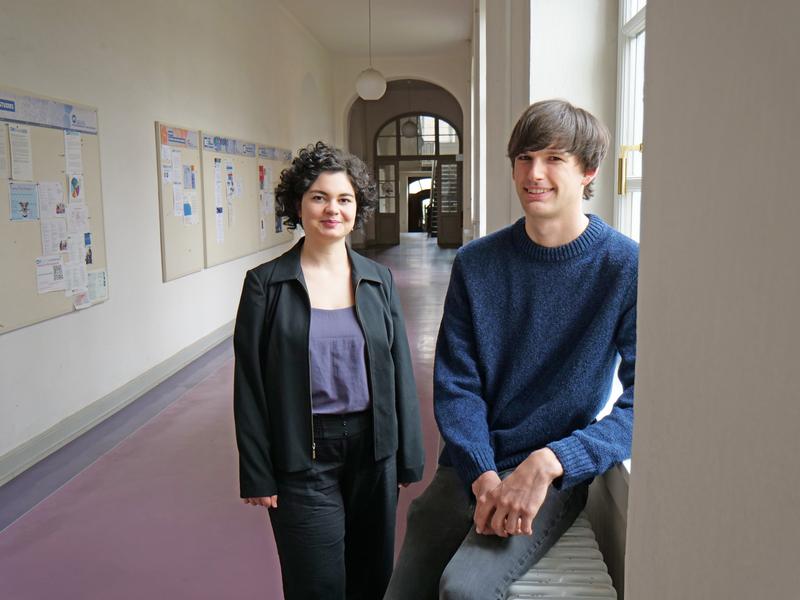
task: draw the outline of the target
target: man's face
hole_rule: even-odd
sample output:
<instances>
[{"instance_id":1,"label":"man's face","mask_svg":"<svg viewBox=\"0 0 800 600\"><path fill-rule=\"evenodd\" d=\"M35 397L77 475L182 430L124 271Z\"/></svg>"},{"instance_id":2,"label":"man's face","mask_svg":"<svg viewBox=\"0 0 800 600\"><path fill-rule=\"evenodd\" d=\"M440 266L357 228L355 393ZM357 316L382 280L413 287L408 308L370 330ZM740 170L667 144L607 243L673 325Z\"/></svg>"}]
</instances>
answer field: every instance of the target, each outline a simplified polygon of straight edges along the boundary
<instances>
[{"instance_id":1,"label":"man's face","mask_svg":"<svg viewBox=\"0 0 800 600\"><path fill-rule=\"evenodd\" d=\"M585 172L575 157L571 154L555 148L547 148L542 150L523 152L515 157L512 176L519 199L526 218L537 219L553 219L581 212L583 189L595 177L596 171Z\"/></svg>"}]
</instances>

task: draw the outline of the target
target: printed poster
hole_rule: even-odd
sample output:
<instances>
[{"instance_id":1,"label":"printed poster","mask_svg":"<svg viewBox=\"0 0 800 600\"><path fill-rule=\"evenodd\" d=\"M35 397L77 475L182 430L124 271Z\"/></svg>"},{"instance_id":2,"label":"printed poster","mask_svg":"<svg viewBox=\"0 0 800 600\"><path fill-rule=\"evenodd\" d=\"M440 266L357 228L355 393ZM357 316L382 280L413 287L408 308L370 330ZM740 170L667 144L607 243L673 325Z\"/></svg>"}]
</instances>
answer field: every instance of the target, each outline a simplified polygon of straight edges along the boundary
<instances>
[{"instance_id":1,"label":"printed poster","mask_svg":"<svg viewBox=\"0 0 800 600\"><path fill-rule=\"evenodd\" d=\"M38 293L41 294L56 291L63 291L65 288L65 283L63 271L63 264L60 255L54 255L38 257L35 262L36 267L37 289Z\"/></svg>"},{"instance_id":2,"label":"printed poster","mask_svg":"<svg viewBox=\"0 0 800 600\"><path fill-rule=\"evenodd\" d=\"M98 270L91 270L87 272L87 287L90 301L93 303L106 300L108 297L108 286L107 273L105 269L100 269Z\"/></svg>"},{"instance_id":3,"label":"printed poster","mask_svg":"<svg viewBox=\"0 0 800 600\"><path fill-rule=\"evenodd\" d=\"M15 180L29 181L33 181L33 166L31 145L30 128L25 125L17 125L9 124L8 128L9 132L11 160L11 178Z\"/></svg>"},{"instance_id":4,"label":"printed poster","mask_svg":"<svg viewBox=\"0 0 800 600\"><path fill-rule=\"evenodd\" d=\"M39 219L39 209L37 188L36 184L13 181L9 183L10 221L31 221Z\"/></svg>"},{"instance_id":5,"label":"printed poster","mask_svg":"<svg viewBox=\"0 0 800 600\"><path fill-rule=\"evenodd\" d=\"M52 219L41 219L41 226L42 247L44 255L54 255L67 250L68 244L68 236L65 218L54 218Z\"/></svg>"},{"instance_id":6,"label":"printed poster","mask_svg":"<svg viewBox=\"0 0 800 600\"><path fill-rule=\"evenodd\" d=\"M66 208L63 183L59 182L47 182L43 181L38 183L38 196L41 219L65 218Z\"/></svg>"},{"instance_id":7,"label":"printed poster","mask_svg":"<svg viewBox=\"0 0 800 600\"><path fill-rule=\"evenodd\" d=\"M64 130L65 142L65 155L66 173L83 173L81 137L81 133L76 131L68 131Z\"/></svg>"}]
</instances>

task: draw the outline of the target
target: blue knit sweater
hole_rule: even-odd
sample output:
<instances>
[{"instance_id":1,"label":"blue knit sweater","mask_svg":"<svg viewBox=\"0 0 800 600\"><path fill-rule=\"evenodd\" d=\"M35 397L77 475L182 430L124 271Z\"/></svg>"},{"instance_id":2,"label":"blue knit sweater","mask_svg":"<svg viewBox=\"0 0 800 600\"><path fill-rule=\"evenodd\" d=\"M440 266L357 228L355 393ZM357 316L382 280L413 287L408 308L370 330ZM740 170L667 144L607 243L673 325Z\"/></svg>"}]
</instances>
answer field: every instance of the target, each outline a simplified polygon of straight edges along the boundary
<instances>
[{"instance_id":1,"label":"blue knit sweater","mask_svg":"<svg viewBox=\"0 0 800 600\"><path fill-rule=\"evenodd\" d=\"M587 228L574 242L553 249L537 245L526 234L523 219L502 230L468 244L459 251L454 262L437 343L434 376L434 405L436 418L446 443L439 463L454 466L467 486L484 471L514 468L534 450L547 446L556 454L565 471L557 485L566 488L605 472L614 464L629 457L632 438L638 256L638 245L592 214ZM595 418L608 399L618 354L620 379L624 390L609 415L597 422Z\"/></svg>"}]
</instances>

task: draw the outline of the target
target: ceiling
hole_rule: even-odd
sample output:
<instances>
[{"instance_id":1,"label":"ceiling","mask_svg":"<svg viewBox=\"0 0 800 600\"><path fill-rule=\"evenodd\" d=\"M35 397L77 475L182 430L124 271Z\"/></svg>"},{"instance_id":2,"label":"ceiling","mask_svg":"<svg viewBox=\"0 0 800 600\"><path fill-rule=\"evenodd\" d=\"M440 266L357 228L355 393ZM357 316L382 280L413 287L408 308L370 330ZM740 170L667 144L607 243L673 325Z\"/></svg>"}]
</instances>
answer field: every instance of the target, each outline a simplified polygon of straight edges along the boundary
<instances>
[{"instance_id":1,"label":"ceiling","mask_svg":"<svg viewBox=\"0 0 800 600\"><path fill-rule=\"evenodd\" d=\"M472 35L473 0L371 0L372 4L372 57L422 55L445 53L463 45ZM282 5L327 49L333 53L346 56L364 56L368 55L369 21L369 0L281 0Z\"/></svg>"}]
</instances>

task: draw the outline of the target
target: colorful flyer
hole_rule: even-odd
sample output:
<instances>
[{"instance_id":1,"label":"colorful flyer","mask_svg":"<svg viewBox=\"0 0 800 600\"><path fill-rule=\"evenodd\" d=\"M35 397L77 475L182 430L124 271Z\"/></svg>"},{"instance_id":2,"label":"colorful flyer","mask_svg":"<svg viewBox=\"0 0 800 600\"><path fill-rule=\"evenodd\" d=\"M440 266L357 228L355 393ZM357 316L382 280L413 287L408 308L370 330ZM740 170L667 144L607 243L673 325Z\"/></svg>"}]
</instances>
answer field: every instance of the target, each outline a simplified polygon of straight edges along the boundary
<instances>
[{"instance_id":1,"label":"colorful flyer","mask_svg":"<svg viewBox=\"0 0 800 600\"><path fill-rule=\"evenodd\" d=\"M82 174L70 174L67 176L68 182L68 196L69 202L83 202L85 197L84 192L84 179Z\"/></svg>"},{"instance_id":2,"label":"colorful flyer","mask_svg":"<svg viewBox=\"0 0 800 600\"><path fill-rule=\"evenodd\" d=\"M31 221L39 219L39 209L37 188L36 184L12 181L9 183L10 217L10 221Z\"/></svg>"}]
</instances>

